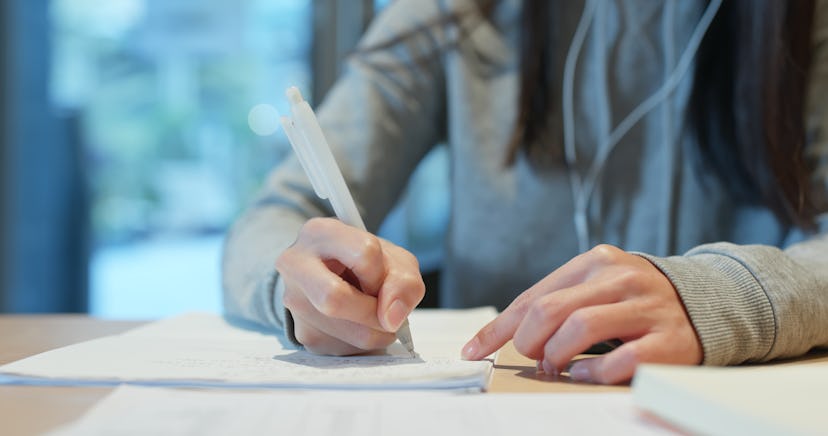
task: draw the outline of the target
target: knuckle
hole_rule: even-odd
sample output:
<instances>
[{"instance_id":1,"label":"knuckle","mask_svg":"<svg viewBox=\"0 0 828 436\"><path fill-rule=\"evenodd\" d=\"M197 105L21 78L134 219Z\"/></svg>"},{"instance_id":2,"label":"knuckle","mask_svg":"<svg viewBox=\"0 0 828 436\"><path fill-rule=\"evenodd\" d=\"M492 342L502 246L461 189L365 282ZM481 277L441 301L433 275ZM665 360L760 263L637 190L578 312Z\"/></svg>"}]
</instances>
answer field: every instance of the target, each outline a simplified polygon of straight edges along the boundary
<instances>
[{"instance_id":1,"label":"knuckle","mask_svg":"<svg viewBox=\"0 0 828 436\"><path fill-rule=\"evenodd\" d=\"M305 239L314 238L321 234L324 234L328 232L333 224L331 218L314 217L305 222L299 233L300 239Z\"/></svg>"},{"instance_id":2,"label":"knuckle","mask_svg":"<svg viewBox=\"0 0 828 436\"><path fill-rule=\"evenodd\" d=\"M528 295L525 291L516 298L508 305L507 310L512 311L517 314L522 318L527 316L528 312L531 307L532 300L528 297Z\"/></svg>"},{"instance_id":3,"label":"knuckle","mask_svg":"<svg viewBox=\"0 0 828 436\"><path fill-rule=\"evenodd\" d=\"M413 267L414 269L419 270L420 268L419 262L417 258L413 253L406 251L404 251L404 256Z\"/></svg>"},{"instance_id":4,"label":"knuckle","mask_svg":"<svg viewBox=\"0 0 828 436\"><path fill-rule=\"evenodd\" d=\"M315 305L319 312L329 317L334 317L346 303L347 290L345 289L346 285L337 281L333 281L327 288L326 291L322 292L318 298Z\"/></svg>"},{"instance_id":5,"label":"knuckle","mask_svg":"<svg viewBox=\"0 0 828 436\"><path fill-rule=\"evenodd\" d=\"M607 244L599 244L590 250L590 256L601 264L610 264L617 263L623 253L622 250L614 246Z\"/></svg>"},{"instance_id":6,"label":"knuckle","mask_svg":"<svg viewBox=\"0 0 828 436\"><path fill-rule=\"evenodd\" d=\"M404 290L406 294L411 293L421 297L425 291L425 285L419 273L415 274L416 273L406 272L401 274L399 278L402 290Z\"/></svg>"},{"instance_id":7,"label":"knuckle","mask_svg":"<svg viewBox=\"0 0 828 436\"><path fill-rule=\"evenodd\" d=\"M614 280L617 287L627 290L640 287L642 283L643 277L638 271L630 269L629 269L616 273Z\"/></svg>"},{"instance_id":8,"label":"knuckle","mask_svg":"<svg viewBox=\"0 0 828 436\"><path fill-rule=\"evenodd\" d=\"M364 237L357 252L361 257L368 258L374 258L382 254L382 248L380 243L378 239L372 235Z\"/></svg>"},{"instance_id":9,"label":"knuckle","mask_svg":"<svg viewBox=\"0 0 828 436\"><path fill-rule=\"evenodd\" d=\"M383 251L392 255L392 257L397 258L405 264L410 265L416 270L419 270L419 262L416 256L409 251L389 241L380 238L380 243Z\"/></svg>"},{"instance_id":10,"label":"knuckle","mask_svg":"<svg viewBox=\"0 0 828 436\"><path fill-rule=\"evenodd\" d=\"M370 236L366 236L359 242L351 254L352 258L350 264L354 270L363 271L367 270L375 266L382 255L382 248L377 238Z\"/></svg>"},{"instance_id":11,"label":"knuckle","mask_svg":"<svg viewBox=\"0 0 828 436\"><path fill-rule=\"evenodd\" d=\"M546 322L555 319L559 314L561 309L560 306L554 298L550 296L535 301L528 310L528 317L536 322Z\"/></svg>"},{"instance_id":12,"label":"knuckle","mask_svg":"<svg viewBox=\"0 0 828 436\"><path fill-rule=\"evenodd\" d=\"M588 333L593 330L597 322L598 322L593 311L582 309L578 309L572 313L566 322L574 335L579 337Z\"/></svg>"}]
</instances>

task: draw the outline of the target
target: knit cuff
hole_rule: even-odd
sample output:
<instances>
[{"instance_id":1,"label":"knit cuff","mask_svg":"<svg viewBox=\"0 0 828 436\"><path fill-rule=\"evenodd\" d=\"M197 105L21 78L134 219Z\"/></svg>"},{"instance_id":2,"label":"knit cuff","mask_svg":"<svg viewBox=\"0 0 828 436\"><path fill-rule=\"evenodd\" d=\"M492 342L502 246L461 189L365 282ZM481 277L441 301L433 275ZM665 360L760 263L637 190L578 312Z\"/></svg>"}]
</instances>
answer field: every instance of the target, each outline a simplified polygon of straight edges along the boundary
<instances>
[{"instance_id":1,"label":"knit cuff","mask_svg":"<svg viewBox=\"0 0 828 436\"><path fill-rule=\"evenodd\" d=\"M703 365L732 365L750 361L759 361L770 352L776 337L775 319L771 303L757 278L738 259L721 254L701 254L661 258L639 253L635 253L647 259L669 278L678 292L680 298L700 339L704 354Z\"/></svg>"},{"instance_id":2,"label":"knit cuff","mask_svg":"<svg viewBox=\"0 0 828 436\"><path fill-rule=\"evenodd\" d=\"M277 276L275 280L273 296L274 296L273 305L273 309L276 314L281 315L281 320L285 330L283 330L285 337L289 342L298 347L302 347L302 345L297 339L295 335L295 324L294 319L290 311L285 306L284 308L283 300L285 289L284 281L279 277L277 272Z\"/></svg>"}]
</instances>

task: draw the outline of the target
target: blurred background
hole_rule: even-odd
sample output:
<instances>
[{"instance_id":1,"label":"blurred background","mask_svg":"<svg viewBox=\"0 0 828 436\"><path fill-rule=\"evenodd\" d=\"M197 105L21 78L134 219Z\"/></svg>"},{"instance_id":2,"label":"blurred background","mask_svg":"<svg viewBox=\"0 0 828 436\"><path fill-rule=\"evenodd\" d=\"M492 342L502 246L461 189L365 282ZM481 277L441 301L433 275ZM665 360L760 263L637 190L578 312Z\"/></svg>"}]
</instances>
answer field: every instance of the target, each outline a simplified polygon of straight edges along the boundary
<instances>
[{"instance_id":1,"label":"blurred background","mask_svg":"<svg viewBox=\"0 0 828 436\"><path fill-rule=\"evenodd\" d=\"M373 17L389 0L3 0L0 9L0 264L0 313L88 312L96 316L119 318L155 318L189 310L220 311L219 257L224 231L249 201L269 169L291 150L277 124L277 113L287 112L283 89L295 84L314 102L319 102L338 74L340 64ZM446 179L446 152L437 151L421 166L407 196L383 226L382 235L414 250L426 268L439 262L439 239L431 227L439 228L447 217L434 211L426 218L411 218L411 214L440 210L434 203L448 202L440 185Z\"/></svg>"}]
</instances>

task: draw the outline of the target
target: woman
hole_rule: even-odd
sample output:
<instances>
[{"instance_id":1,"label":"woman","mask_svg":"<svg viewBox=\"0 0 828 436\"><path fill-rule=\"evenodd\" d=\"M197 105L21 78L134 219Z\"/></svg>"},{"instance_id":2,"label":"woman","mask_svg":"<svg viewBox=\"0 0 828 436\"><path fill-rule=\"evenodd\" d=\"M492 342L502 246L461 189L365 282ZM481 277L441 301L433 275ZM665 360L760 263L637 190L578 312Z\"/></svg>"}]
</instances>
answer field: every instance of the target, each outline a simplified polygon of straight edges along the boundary
<instances>
[{"instance_id":1,"label":"woman","mask_svg":"<svg viewBox=\"0 0 828 436\"><path fill-rule=\"evenodd\" d=\"M375 230L400 193L417 162L437 143L447 142L451 155L451 213L441 285L441 304L452 308L494 304L505 311L468 342L462 353L468 359L481 359L512 338L518 351L538 361L546 372L557 373L594 343L618 338L620 346L605 355L572 364L568 371L574 379L603 383L628 381L639 362L727 365L799 355L816 346L828 346L828 238L824 219L828 153L826 102L828 79L828 27L825 2L767 0L756 2L618 0L613 2L479 1L398 0L378 17L319 111L320 121L369 228ZM384 347L425 293L416 259L404 249L326 217L333 213L316 199L299 165L291 158L272 172L258 202L240 219L228 237L224 262L225 303L229 312L285 329L290 338L317 353L346 354Z\"/></svg>"}]
</instances>

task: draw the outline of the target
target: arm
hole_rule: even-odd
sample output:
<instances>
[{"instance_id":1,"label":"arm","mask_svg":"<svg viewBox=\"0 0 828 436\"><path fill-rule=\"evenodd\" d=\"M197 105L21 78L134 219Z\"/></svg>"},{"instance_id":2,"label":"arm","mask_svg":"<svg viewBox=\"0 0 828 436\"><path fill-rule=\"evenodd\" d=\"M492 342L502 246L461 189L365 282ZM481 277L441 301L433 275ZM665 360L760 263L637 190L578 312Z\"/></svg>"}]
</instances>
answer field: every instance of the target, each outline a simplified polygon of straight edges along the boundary
<instances>
[{"instance_id":1,"label":"arm","mask_svg":"<svg viewBox=\"0 0 828 436\"><path fill-rule=\"evenodd\" d=\"M768 246L742 246L726 243L710 244L698 247L680 257L660 258L648 257L674 284L701 340L704 350L704 363L712 365L736 364L748 361L762 361L800 355L817 346L828 346L828 237L821 235L783 250Z\"/></svg>"},{"instance_id":2,"label":"arm","mask_svg":"<svg viewBox=\"0 0 828 436\"><path fill-rule=\"evenodd\" d=\"M789 246L784 250L766 246L740 246L724 243L710 244L695 248L684 256L662 259L648 257L675 285L699 335L704 348L704 363L716 365L733 364L749 361L761 361L799 355L816 346L828 346L828 194L828 74L828 1L816 1L814 45L807 104L807 136L810 140L806 154L814 169L812 180L814 197L823 212L819 233L803 241Z\"/></svg>"},{"instance_id":3,"label":"arm","mask_svg":"<svg viewBox=\"0 0 828 436\"><path fill-rule=\"evenodd\" d=\"M632 254L611 246L599 246L575 258L543 279L523 293L497 318L482 329L463 349L463 358L478 359L488 355L511 339L520 353L538 361L546 373L555 374L566 369L574 357L598 342L619 338L624 344L604 356L576 361L569 369L572 378L589 382L616 383L631 379L638 363L658 363L726 365L800 355L815 347L828 347L828 237L821 235L783 250L767 246L742 246L726 243L709 244L695 248L683 256L664 258Z\"/></svg>"},{"instance_id":4,"label":"arm","mask_svg":"<svg viewBox=\"0 0 828 436\"><path fill-rule=\"evenodd\" d=\"M320 122L369 229L376 229L384 216L393 205L418 161L442 135L443 99L440 65L435 62L408 67L409 62L431 52L440 35L422 33L387 48L354 56L348 61L345 73L329 93L319 110ZM283 303L284 284L276 272L275 263L280 254L293 243L304 223L312 217L333 215L327 203L317 199L296 158L292 154L270 174L253 206L232 226L225 243L222 266L225 309L228 313L280 328L284 327L285 319ZM373 24L361 43L362 48L375 46L424 23L430 22L440 13L435 2L408 1L394 2Z\"/></svg>"},{"instance_id":5,"label":"arm","mask_svg":"<svg viewBox=\"0 0 828 436\"><path fill-rule=\"evenodd\" d=\"M783 250L776 247L722 243L702 245L681 256L665 258L629 253L610 246L600 246L575 258L524 292L495 320L484 328L463 348L464 358L477 359L487 355L512 338L518 352L539 361L546 372L555 373L566 369L573 357L600 341L619 338L624 344L604 356L574 362L569 369L573 379L604 383L616 383L631 379L638 362L725 365L800 355L815 347L828 347L828 216L823 216L820 232ZM828 211L828 114L828 2L817 2L814 61L809 92L807 129L810 140L808 154L814 165L813 188L822 211Z\"/></svg>"}]
</instances>

